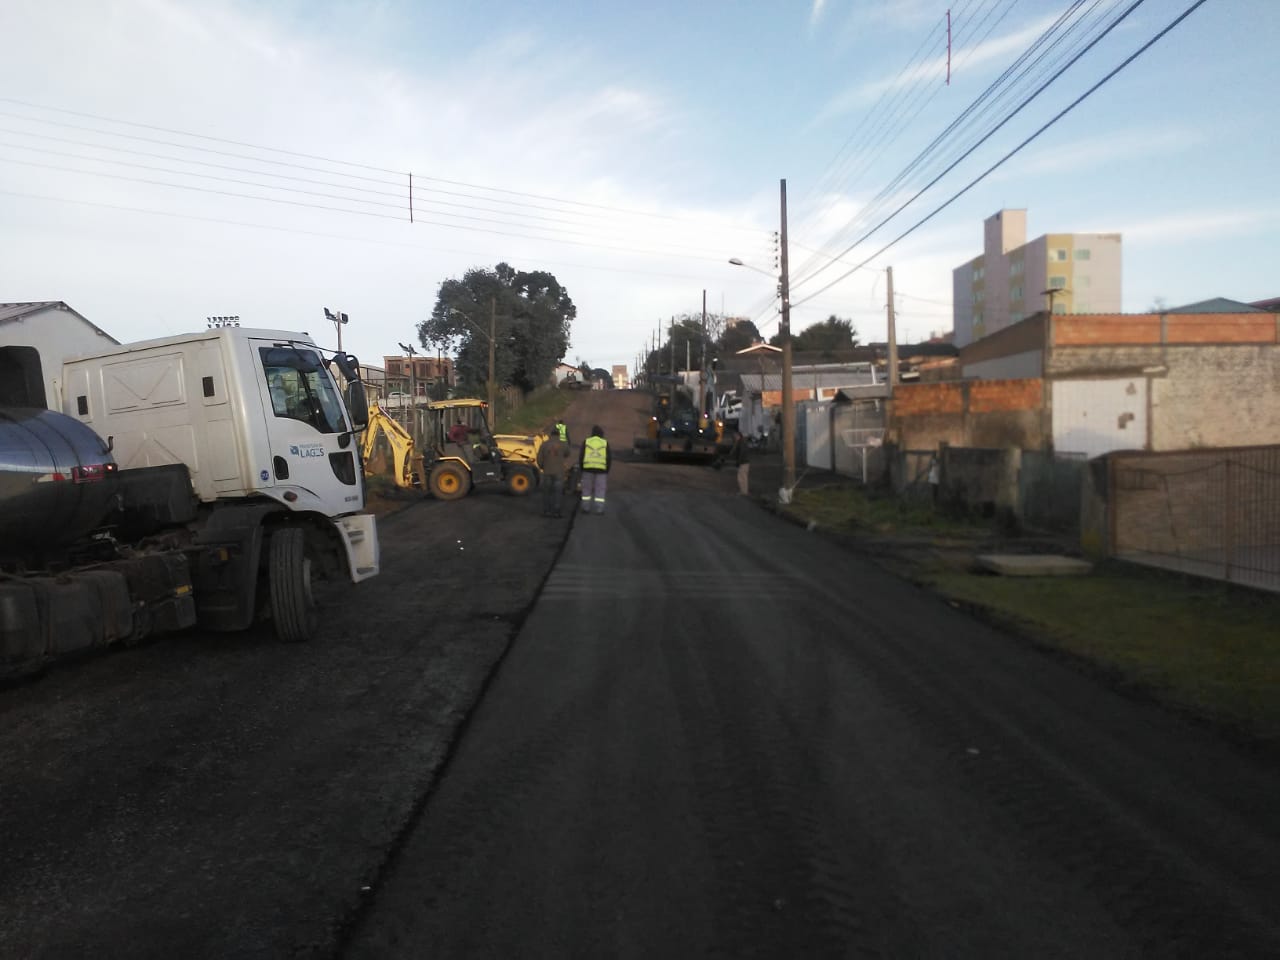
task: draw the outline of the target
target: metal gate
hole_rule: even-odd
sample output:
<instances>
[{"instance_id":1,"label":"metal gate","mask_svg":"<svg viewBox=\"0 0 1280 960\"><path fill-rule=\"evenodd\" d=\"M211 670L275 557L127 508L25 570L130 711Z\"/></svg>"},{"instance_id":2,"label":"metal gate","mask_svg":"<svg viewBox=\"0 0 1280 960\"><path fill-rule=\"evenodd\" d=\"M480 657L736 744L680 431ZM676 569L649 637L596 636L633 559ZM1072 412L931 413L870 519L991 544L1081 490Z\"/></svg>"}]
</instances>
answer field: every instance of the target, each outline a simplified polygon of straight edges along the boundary
<instances>
[{"instance_id":1,"label":"metal gate","mask_svg":"<svg viewBox=\"0 0 1280 960\"><path fill-rule=\"evenodd\" d=\"M1110 518L1113 553L1123 559L1273 591L1280 591L1280 446L1164 453L1115 453L1109 459Z\"/></svg>"}]
</instances>

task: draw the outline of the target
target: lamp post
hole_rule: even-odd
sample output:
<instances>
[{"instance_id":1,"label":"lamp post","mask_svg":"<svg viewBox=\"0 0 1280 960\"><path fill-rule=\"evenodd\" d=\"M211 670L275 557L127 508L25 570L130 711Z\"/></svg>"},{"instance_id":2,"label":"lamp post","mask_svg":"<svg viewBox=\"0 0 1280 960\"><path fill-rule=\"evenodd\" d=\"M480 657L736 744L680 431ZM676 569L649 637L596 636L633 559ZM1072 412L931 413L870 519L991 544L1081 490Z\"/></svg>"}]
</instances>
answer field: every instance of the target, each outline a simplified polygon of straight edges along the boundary
<instances>
[{"instance_id":1,"label":"lamp post","mask_svg":"<svg viewBox=\"0 0 1280 960\"><path fill-rule=\"evenodd\" d=\"M348 315L339 311L331 311L327 308L323 308L326 319L334 323L337 333L337 348L339 353L343 352L342 343L342 327L349 322Z\"/></svg>"},{"instance_id":2,"label":"lamp post","mask_svg":"<svg viewBox=\"0 0 1280 960\"><path fill-rule=\"evenodd\" d=\"M410 344L401 343L398 344L408 358L410 373L410 408L408 412L410 432L415 444L419 444L418 419L416 415L416 359L416 349Z\"/></svg>"},{"instance_id":3,"label":"lamp post","mask_svg":"<svg viewBox=\"0 0 1280 960\"><path fill-rule=\"evenodd\" d=\"M784 504L790 502L791 494L796 482L795 452L795 426L796 422L792 378L792 344L790 324L789 279L787 229L786 183L784 178L781 183L780 271L778 279L778 291L781 301L781 317L779 333L782 341L782 407L783 489L780 493L780 499ZM769 276L768 272L750 265L737 258L732 258L728 261L735 266L743 266Z\"/></svg>"}]
</instances>

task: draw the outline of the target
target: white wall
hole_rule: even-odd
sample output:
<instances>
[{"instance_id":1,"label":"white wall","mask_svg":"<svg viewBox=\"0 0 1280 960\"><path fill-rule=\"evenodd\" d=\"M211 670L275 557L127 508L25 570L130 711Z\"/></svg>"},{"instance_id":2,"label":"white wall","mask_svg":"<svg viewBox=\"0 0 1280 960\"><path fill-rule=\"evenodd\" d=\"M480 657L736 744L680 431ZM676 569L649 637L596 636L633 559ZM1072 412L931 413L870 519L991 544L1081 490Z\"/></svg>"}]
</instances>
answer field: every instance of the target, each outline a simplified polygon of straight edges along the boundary
<instances>
[{"instance_id":1,"label":"white wall","mask_svg":"<svg viewBox=\"0 0 1280 960\"><path fill-rule=\"evenodd\" d=\"M0 346L27 346L35 348L40 356L47 403L51 409L61 410L61 369L63 361L69 358L91 354L116 346L115 341L95 329L75 313L52 305L22 318L0 323Z\"/></svg>"}]
</instances>

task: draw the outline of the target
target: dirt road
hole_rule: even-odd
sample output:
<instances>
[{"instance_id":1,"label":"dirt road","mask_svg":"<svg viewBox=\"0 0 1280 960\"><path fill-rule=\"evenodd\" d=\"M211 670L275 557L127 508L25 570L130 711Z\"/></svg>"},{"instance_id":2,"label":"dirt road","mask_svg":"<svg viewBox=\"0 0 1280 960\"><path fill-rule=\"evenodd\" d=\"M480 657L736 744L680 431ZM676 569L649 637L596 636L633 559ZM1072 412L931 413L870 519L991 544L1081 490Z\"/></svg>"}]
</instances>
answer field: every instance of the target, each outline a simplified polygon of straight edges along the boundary
<instances>
[{"instance_id":1,"label":"dirt road","mask_svg":"<svg viewBox=\"0 0 1280 960\"><path fill-rule=\"evenodd\" d=\"M0 693L0 956L648 956L652 955L1257 956L1280 953L1280 927L1273 910L1280 853L1280 775L1264 762L1153 706L1132 702L735 496L732 472L630 461L627 451L645 406L636 394L583 394L568 419L575 441L600 422L618 450L606 517L540 518L537 500L478 493L456 503L421 502L382 521L383 575L325 598L324 629L311 644L284 647L266 636L190 636L68 665Z\"/></svg>"}]
</instances>

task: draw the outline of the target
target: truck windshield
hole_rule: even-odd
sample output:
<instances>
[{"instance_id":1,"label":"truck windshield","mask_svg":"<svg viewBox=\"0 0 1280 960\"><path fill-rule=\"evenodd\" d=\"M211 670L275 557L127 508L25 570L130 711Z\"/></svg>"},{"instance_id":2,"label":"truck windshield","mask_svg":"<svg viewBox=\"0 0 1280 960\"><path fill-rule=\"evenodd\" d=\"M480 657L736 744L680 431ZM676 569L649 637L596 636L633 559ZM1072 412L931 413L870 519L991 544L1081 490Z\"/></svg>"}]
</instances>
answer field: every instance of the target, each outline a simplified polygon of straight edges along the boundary
<instances>
[{"instance_id":1,"label":"truck windshield","mask_svg":"<svg viewBox=\"0 0 1280 960\"><path fill-rule=\"evenodd\" d=\"M343 408L333 381L315 352L291 347L261 347L260 354L275 416L298 420L309 424L321 433L338 433L346 430Z\"/></svg>"}]
</instances>

